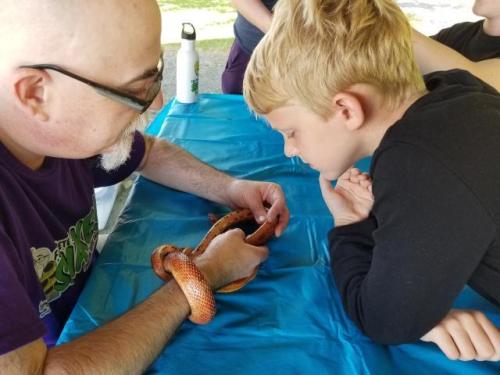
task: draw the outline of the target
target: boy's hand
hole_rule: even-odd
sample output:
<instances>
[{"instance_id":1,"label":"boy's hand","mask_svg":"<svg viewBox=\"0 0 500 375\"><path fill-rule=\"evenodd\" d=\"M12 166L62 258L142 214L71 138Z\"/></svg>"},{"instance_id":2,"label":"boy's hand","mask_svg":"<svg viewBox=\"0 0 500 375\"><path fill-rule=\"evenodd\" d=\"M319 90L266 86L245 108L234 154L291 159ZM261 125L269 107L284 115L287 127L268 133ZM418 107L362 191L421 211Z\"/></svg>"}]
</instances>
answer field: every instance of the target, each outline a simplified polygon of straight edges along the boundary
<instances>
[{"instance_id":1,"label":"boy's hand","mask_svg":"<svg viewBox=\"0 0 500 375\"><path fill-rule=\"evenodd\" d=\"M372 192L372 182L368 174L362 173L356 168L350 168L339 177L335 188L333 188L329 180L320 175L320 185L323 197L330 211L334 217L336 226L346 225L366 219L372 209L374 200Z\"/></svg>"},{"instance_id":2,"label":"boy's hand","mask_svg":"<svg viewBox=\"0 0 500 375\"><path fill-rule=\"evenodd\" d=\"M434 328L421 338L422 341L433 342L440 348L449 359L456 360L500 361L500 331L481 311L465 310L451 310L445 318Z\"/></svg>"}]
</instances>

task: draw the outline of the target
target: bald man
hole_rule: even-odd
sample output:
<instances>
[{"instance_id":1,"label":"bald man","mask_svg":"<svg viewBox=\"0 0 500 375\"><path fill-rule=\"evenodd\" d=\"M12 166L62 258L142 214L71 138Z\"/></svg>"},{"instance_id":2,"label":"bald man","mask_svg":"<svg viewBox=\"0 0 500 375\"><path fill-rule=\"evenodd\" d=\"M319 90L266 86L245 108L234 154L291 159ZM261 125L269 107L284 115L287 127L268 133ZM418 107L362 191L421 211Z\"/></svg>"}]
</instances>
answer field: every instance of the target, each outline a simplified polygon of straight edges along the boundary
<instances>
[{"instance_id":1,"label":"bald man","mask_svg":"<svg viewBox=\"0 0 500 375\"><path fill-rule=\"evenodd\" d=\"M0 152L0 372L10 374L64 373L114 374L143 372L160 352L190 311L187 301L175 281L165 284L145 301L117 319L70 343L54 348L59 333L76 301L94 261L97 229L93 187L117 183L135 170L153 181L233 207L249 207L260 221L280 216L277 235L286 227L289 216L282 190L276 184L235 179L211 168L170 143L141 135L136 129L140 126L137 118L149 108L161 108L162 53L160 43L160 13L155 0L0 0ZM244 244L242 232L235 230L219 237L196 263L211 286L216 288L250 274L256 265L266 258L268 249ZM267 213L262 203L271 204L271 208Z\"/></svg>"}]
</instances>

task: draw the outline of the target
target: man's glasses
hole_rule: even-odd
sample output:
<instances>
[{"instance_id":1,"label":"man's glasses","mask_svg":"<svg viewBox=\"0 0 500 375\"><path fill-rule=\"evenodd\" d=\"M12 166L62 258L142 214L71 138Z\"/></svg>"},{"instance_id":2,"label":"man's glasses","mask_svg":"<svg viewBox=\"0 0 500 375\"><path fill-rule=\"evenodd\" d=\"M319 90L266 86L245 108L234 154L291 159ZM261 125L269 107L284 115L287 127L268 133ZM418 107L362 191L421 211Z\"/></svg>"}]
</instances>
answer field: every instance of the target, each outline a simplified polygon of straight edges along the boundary
<instances>
[{"instance_id":1,"label":"man's glasses","mask_svg":"<svg viewBox=\"0 0 500 375\"><path fill-rule=\"evenodd\" d=\"M164 61L162 55L158 64L158 73L153 77L153 82L148 89L144 99L138 97L122 91L99 83L80 76L69 71L57 65L47 64L24 65L20 68L27 68L43 70L53 70L72 78L92 87L100 94L115 101L123 104L134 109L142 114L149 108L160 92L163 74Z\"/></svg>"}]
</instances>

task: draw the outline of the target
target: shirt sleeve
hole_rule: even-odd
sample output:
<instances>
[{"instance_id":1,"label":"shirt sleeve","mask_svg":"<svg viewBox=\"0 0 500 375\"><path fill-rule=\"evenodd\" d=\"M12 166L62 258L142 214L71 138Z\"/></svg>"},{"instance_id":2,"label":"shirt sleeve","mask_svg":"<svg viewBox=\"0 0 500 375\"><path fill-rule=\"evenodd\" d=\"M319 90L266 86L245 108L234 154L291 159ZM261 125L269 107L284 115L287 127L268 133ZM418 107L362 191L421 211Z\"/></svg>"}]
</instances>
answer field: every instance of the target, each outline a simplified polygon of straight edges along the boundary
<instances>
[{"instance_id":1,"label":"shirt sleeve","mask_svg":"<svg viewBox=\"0 0 500 375\"><path fill-rule=\"evenodd\" d=\"M0 265L1 269L0 274L0 355L7 353L20 347L43 337L45 333L45 327L30 297L29 292L23 282L23 267L20 260L17 256L16 250L5 233L3 227L0 227Z\"/></svg>"},{"instance_id":2,"label":"shirt sleeve","mask_svg":"<svg viewBox=\"0 0 500 375\"><path fill-rule=\"evenodd\" d=\"M461 22L453 25L447 28L441 30L436 34L429 37L453 49L458 50L461 42L462 44L466 35L463 34L468 30L472 24L471 22Z\"/></svg>"},{"instance_id":3,"label":"shirt sleeve","mask_svg":"<svg viewBox=\"0 0 500 375\"><path fill-rule=\"evenodd\" d=\"M450 45L449 37L451 30L451 26L450 28L446 28L439 31L437 34L429 36L431 38L439 42L448 46Z\"/></svg>"},{"instance_id":4,"label":"shirt sleeve","mask_svg":"<svg viewBox=\"0 0 500 375\"><path fill-rule=\"evenodd\" d=\"M111 186L123 180L133 173L140 165L143 159L145 152L145 142L144 137L140 132L136 131L135 133L130 155L126 162L114 170L108 172L101 168L97 158L94 159L94 187Z\"/></svg>"},{"instance_id":5,"label":"shirt sleeve","mask_svg":"<svg viewBox=\"0 0 500 375\"><path fill-rule=\"evenodd\" d=\"M384 344L397 344L416 341L442 320L451 307L453 302L469 279L489 247L494 242L495 230L492 220L473 194L458 176L429 155L410 146L396 146L380 154L378 160L374 160L373 187L375 202L371 217L361 222L335 228L329 233L332 270L346 310L350 317L364 333L375 341Z\"/></svg>"}]
</instances>

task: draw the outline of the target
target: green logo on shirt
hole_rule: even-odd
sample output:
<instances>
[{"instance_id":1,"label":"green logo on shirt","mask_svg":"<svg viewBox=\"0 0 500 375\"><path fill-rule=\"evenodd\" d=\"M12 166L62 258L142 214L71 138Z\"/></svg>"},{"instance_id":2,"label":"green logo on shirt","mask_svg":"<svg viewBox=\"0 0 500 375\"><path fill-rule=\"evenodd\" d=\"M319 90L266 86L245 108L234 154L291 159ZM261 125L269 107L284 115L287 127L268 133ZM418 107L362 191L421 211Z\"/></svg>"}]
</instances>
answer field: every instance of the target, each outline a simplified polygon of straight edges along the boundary
<instances>
[{"instance_id":1,"label":"green logo on shirt","mask_svg":"<svg viewBox=\"0 0 500 375\"><path fill-rule=\"evenodd\" d=\"M64 239L56 241L54 251L47 248L31 248L35 269L47 299L41 302L39 307L41 318L50 312L49 303L57 299L71 286L78 275L83 272L87 271L91 263L93 253L97 240L97 236L98 230L95 203L89 214L80 220L74 225L69 228L68 235Z\"/></svg>"}]
</instances>

